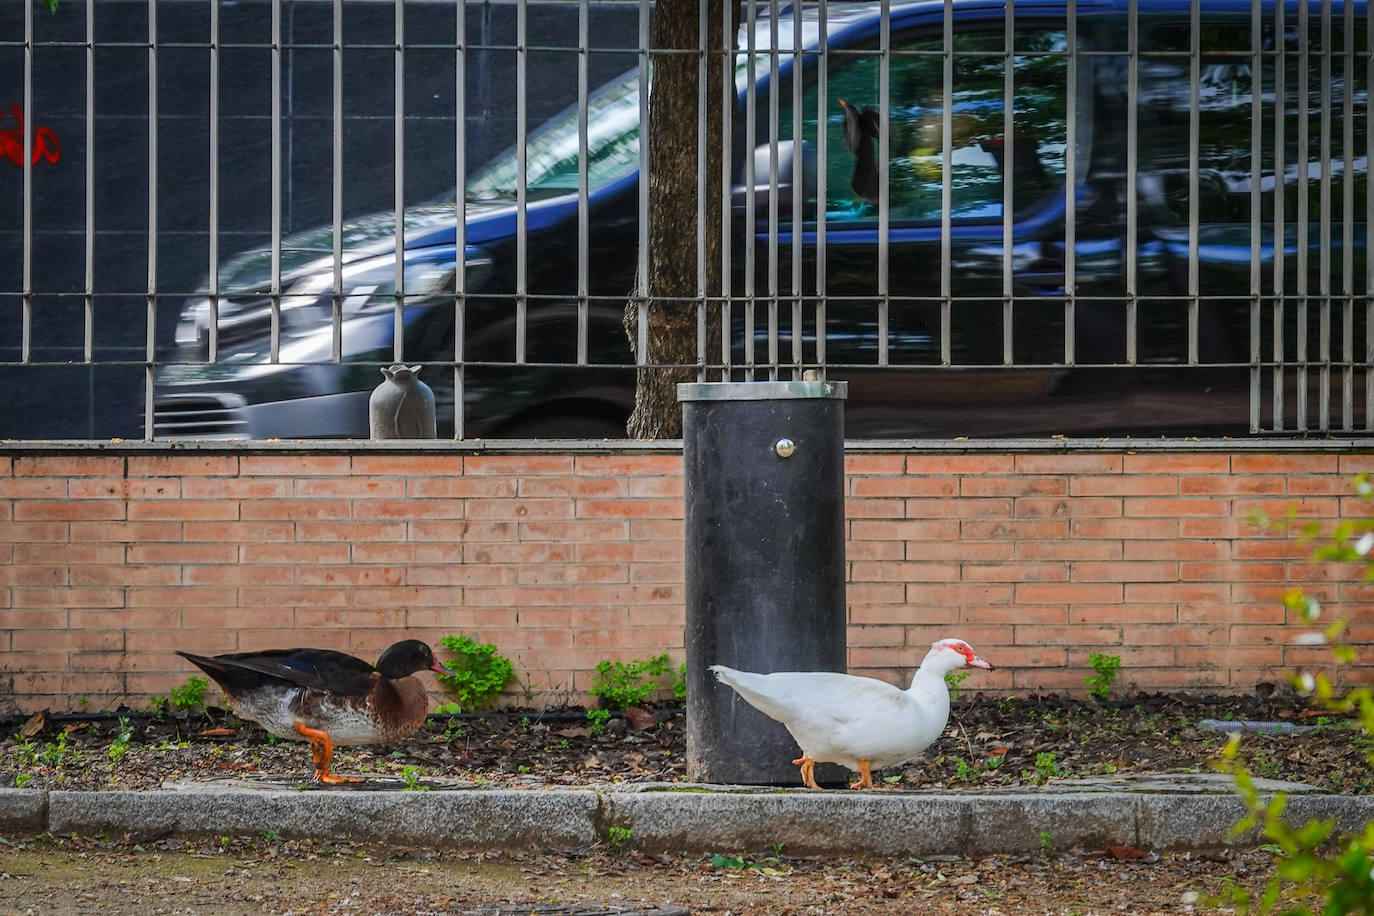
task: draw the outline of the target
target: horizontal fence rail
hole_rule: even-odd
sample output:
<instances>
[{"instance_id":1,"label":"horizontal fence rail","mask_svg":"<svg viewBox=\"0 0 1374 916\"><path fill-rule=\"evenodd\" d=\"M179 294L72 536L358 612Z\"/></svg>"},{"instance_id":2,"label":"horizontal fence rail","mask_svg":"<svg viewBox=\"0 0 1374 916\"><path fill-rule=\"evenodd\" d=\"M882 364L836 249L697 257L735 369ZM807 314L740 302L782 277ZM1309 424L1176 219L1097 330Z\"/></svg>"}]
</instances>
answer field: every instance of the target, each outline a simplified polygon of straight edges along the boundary
<instances>
[{"instance_id":1,"label":"horizontal fence rail","mask_svg":"<svg viewBox=\"0 0 1374 916\"><path fill-rule=\"evenodd\" d=\"M440 437L619 438L646 373L710 381L826 377L850 381L846 434L863 438L1366 435L1374 434L1374 264L1365 253L1374 200L1368 189L1372 14L1364 1L1218 3L1214 0L1015 0L997 8L962 0L782 4L776 0L690 9L696 47L663 46L658 8L647 0L452 2L345 0L60 0L54 11L25 0L0 0L0 67L7 74L0 190L0 380L13 395L0 409L0 437L24 439L367 438L369 395L392 363L419 364L437 399ZM692 161L655 173L652 150L680 130ZM663 278L654 244L695 256L685 277ZM680 335L693 358L659 359L659 335ZM671 200L690 200L695 216L664 228ZM681 115L651 138L651 103ZM706 140L719 117L723 141Z\"/></svg>"}]
</instances>

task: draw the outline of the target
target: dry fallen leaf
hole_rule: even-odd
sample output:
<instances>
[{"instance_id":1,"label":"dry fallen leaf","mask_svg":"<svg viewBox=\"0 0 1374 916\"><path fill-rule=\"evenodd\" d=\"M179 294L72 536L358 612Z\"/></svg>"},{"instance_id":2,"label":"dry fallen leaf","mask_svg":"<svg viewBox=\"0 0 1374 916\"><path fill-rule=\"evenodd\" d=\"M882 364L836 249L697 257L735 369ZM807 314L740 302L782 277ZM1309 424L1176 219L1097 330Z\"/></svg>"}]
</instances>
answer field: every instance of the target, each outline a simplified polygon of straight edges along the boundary
<instances>
[{"instance_id":1,"label":"dry fallen leaf","mask_svg":"<svg viewBox=\"0 0 1374 916\"><path fill-rule=\"evenodd\" d=\"M1119 845L1107 846L1107 852L1114 858L1119 860L1136 859L1142 859L1147 857L1148 853L1130 846Z\"/></svg>"},{"instance_id":2,"label":"dry fallen leaf","mask_svg":"<svg viewBox=\"0 0 1374 916\"><path fill-rule=\"evenodd\" d=\"M46 722L46 715L44 711L40 711L33 714L21 728L19 732L20 736L26 738L31 738L38 734L44 729Z\"/></svg>"},{"instance_id":3,"label":"dry fallen leaf","mask_svg":"<svg viewBox=\"0 0 1374 916\"><path fill-rule=\"evenodd\" d=\"M645 730L656 724L657 719L651 711L642 707L631 706L624 710L624 718L633 730Z\"/></svg>"}]
</instances>

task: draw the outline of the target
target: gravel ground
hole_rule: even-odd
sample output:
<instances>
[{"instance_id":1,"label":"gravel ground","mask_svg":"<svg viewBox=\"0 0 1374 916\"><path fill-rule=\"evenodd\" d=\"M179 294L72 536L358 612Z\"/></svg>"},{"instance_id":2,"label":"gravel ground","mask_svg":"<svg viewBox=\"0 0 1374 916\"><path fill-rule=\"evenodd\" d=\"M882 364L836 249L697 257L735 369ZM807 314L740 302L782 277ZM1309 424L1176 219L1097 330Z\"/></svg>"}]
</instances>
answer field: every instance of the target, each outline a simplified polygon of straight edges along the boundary
<instances>
[{"instance_id":1,"label":"gravel ground","mask_svg":"<svg viewBox=\"0 0 1374 916\"><path fill-rule=\"evenodd\" d=\"M173 839L147 845L122 845L78 839L41 838L7 846L0 855L0 913L35 914L308 914L565 914L673 912L799 916L803 914L1055 914L1177 914L1211 911L1204 903L1230 879L1246 885L1262 884L1272 865L1260 851L1209 856L1137 856L1133 849L1014 858L856 861L796 859L774 851L695 857L617 855L604 852L527 855L401 854L388 850L279 841L182 843Z\"/></svg>"}]
</instances>

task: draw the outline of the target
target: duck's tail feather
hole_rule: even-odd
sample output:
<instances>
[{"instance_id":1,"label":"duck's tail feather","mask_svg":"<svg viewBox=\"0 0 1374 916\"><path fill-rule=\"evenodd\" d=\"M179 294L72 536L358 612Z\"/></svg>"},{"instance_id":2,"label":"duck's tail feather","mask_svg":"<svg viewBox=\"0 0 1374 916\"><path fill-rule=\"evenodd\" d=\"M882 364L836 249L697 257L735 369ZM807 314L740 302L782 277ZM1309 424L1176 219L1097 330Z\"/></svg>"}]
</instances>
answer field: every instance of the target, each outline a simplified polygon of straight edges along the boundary
<instances>
[{"instance_id":1,"label":"duck's tail feather","mask_svg":"<svg viewBox=\"0 0 1374 916\"><path fill-rule=\"evenodd\" d=\"M791 713L770 688L770 676L741 671L722 665L713 665L708 668L720 681L733 689L749 704L775 720L786 723Z\"/></svg>"}]
</instances>

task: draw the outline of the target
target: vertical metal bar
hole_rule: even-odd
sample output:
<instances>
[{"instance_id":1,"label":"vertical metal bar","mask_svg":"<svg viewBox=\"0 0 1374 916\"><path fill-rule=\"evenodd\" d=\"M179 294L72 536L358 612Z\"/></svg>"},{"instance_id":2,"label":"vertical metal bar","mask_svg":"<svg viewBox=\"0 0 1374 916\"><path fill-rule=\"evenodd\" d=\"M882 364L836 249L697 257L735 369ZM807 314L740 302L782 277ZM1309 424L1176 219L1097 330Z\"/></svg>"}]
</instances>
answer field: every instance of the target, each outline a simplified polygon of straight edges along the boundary
<instances>
[{"instance_id":1,"label":"vertical metal bar","mask_svg":"<svg viewBox=\"0 0 1374 916\"><path fill-rule=\"evenodd\" d=\"M455 3L455 10L455 249L454 346L453 358L454 412L454 439L461 440L465 438L465 319L467 292L466 281L466 199L465 195L466 171L466 3Z\"/></svg>"},{"instance_id":2,"label":"vertical metal bar","mask_svg":"<svg viewBox=\"0 0 1374 916\"><path fill-rule=\"evenodd\" d=\"M636 360L639 366L648 365L649 279L648 247L649 243L649 143L648 138L650 118L650 7L649 0L639 0L639 102L640 112L639 153L638 215L637 324ZM520 0L520 8L524 9L526 0Z\"/></svg>"},{"instance_id":3,"label":"vertical metal bar","mask_svg":"<svg viewBox=\"0 0 1374 916\"><path fill-rule=\"evenodd\" d=\"M708 295L707 274L708 230L706 225L708 185L707 163L708 159L707 139L708 125L707 118L708 96L707 87L709 62L707 52L709 45L709 29L708 4L699 2L698 41L699 50L697 74L698 86L697 109L697 234L696 238L697 252L696 308L697 320L697 381L707 381L706 370L708 359Z\"/></svg>"},{"instance_id":4,"label":"vertical metal bar","mask_svg":"<svg viewBox=\"0 0 1374 916\"><path fill-rule=\"evenodd\" d=\"M1261 368L1262 262L1263 253L1261 236L1263 159L1262 151L1264 65L1262 15L1262 0L1251 0L1251 75L1250 190L1250 260L1249 359L1249 431L1256 434L1261 428L1262 372ZM1281 183L1281 175L1276 180Z\"/></svg>"},{"instance_id":5,"label":"vertical metal bar","mask_svg":"<svg viewBox=\"0 0 1374 916\"><path fill-rule=\"evenodd\" d=\"M1347 432L1353 431L1353 373L1354 347L1353 330L1354 308L1354 123L1354 79L1355 41L1354 4L1346 1L1343 5L1344 51L1342 110L1342 146L1343 160L1342 183L1342 273L1341 418L1340 429Z\"/></svg>"},{"instance_id":6,"label":"vertical metal bar","mask_svg":"<svg viewBox=\"0 0 1374 916\"><path fill-rule=\"evenodd\" d=\"M34 26L33 21L33 2L24 2L24 26L23 105L24 121L22 129L22 178L23 184L21 310L21 362L30 363L32 356L32 328L33 298L32 275L33 248L32 125Z\"/></svg>"},{"instance_id":7,"label":"vertical metal bar","mask_svg":"<svg viewBox=\"0 0 1374 916\"><path fill-rule=\"evenodd\" d=\"M271 0L270 92L270 227L271 243L270 266L270 362L279 362L281 319L281 245L282 237L281 214L282 186L281 129L282 114L281 107L281 0Z\"/></svg>"},{"instance_id":8,"label":"vertical metal bar","mask_svg":"<svg viewBox=\"0 0 1374 916\"><path fill-rule=\"evenodd\" d=\"M1329 431L1331 414L1330 396L1331 392L1331 215L1332 100L1331 96L1332 72L1332 15L1331 0L1322 0L1320 8L1320 125L1319 154L1320 158L1319 187L1319 328L1319 406L1318 429Z\"/></svg>"},{"instance_id":9,"label":"vertical metal bar","mask_svg":"<svg viewBox=\"0 0 1374 916\"><path fill-rule=\"evenodd\" d=\"M794 4L792 8L793 36L792 40L793 56L792 64L793 164L791 215L792 252L791 256L792 276L791 280L792 298L791 360L794 368L793 376L797 381L802 379L804 355L803 346L803 268L804 189L802 145L804 140L803 131L803 79L805 68L803 49L802 9Z\"/></svg>"},{"instance_id":10,"label":"vertical metal bar","mask_svg":"<svg viewBox=\"0 0 1374 916\"><path fill-rule=\"evenodd\" d=\"M1274 157L1273 224L1273 269L1274 303L1272 319L1273 353L1273 431L1282 431L1286 428L1284 388L1285 380L1284 357L1286 349L1284 337L1285 330L1286 290L1285 265L1286 233L1284 228L1286 195L1286 121L1287 45L1284 19L1285 5L1278 3L1274 5L1275 27Z\"/></svg>"},{"instance_id":11,"label":"vertical metal bar","mask_svg":"<svg viewBox=\"0 0 1374 916\"><path fill-rule=\"evenodd\" d=\"M527 356L526 340L528 297L527 140L528 125L527 74L527 0L517 0L516 74L516 162L517 166L516 187L516 305L515 351L517 364L525 364ZM641 167L643 162L647 117L641 121ZM641 113L644 114L646 87L644 73L641 69ZM643 307L641 305L640 324L641 343L645 336ZM643 213L641 209L641 241L644 233ZM641 175L641 187L646 186Z\"/></svg>"},{"instance_id":12,"label":"vertical metal bar","mask_svg":"<svg viewBox=\"0 0 1374 916\"><path fill-rule=\"evenodd\" d=\"M85 211L84 216L84 271L83 275L84 307L84 327L83 358L88 364L94 360L94 251L95 224L94 113L95 70L94 51L95 32L94 25L94 0L87 0L85 7L86 26L85 145L86 156L84 182Z\"/></svg>"},{"instance_id":13,"label":"vertical metal bar","mask_svg":"<svg viewBox=\"0 0 1374 916\"><path fill-rule=\"evenodd\" d=\"M154 436L154 401L155 385L157 281L158 185L158 139L157 0L149 0L148 9L148 168L148 185L147 272L144 416L144 439L151 440ZM26 157L26 166L31 164Z\"/></svg>"},{"instance_id":14,"label":"vertical metal bar","mask_svg":"<svg viewBox=\"0 0 1374 916\"><path fill-rule=\"evenodd\" d=\"M1138 256L1138 136L1139 78L1139 37L1138 0L1128 0L1127 50L1128 54L1128 76L1126 182L1126 292L1126 361L1129 366L1137 363L1137 345L1138 289L1137 278Z\"/></svg>"},{"instance_id":15,"label":"vertical metal bar","mask_svg":"<svg viewBox=\"0 0 1374 916\"><path fill-rule=\"evenodd\" d=\"M1374 430L1374 259L1366 254L1364 306L1365 316L1364 367L1364 431ZM1366 161L1374 161L1374 130L1369 129L1374 123L1374 94L1368 91L1368 86L1374 86L1374 3L1366 7L1366 46L1364 50L1366 62L1365 122L1366 126L1365 147ZM1374 195L1366 191L1365 223L1367 239L1370 226L1374 226Z\"/></svg>"},{"instance_id":16,"label":"vertical metal bar","mask_svg":"<svg viewBox=\"0 0 1374 916\"><path fill-rule=\"evenodd\" d=\"M828 98L829 53L827 32L828 26L827 3L821 2L818 7L817 99L817 139L816 243L815 283L817 296L815 316L816 361L822 372L826 371L826 341L828 304L827 241L826 215L828 188L827 180L829 107Z\"/></svg>"},{"instance_id":17,"label":"vertical metal bar","mask_svg":"<svg viewBox=\"0 0 1374 916\"><path fill-rule=\"evenodd\" d=\"M768 113L769 175L766 283L767 287L767 343L768 377L771 381L779 378L779 247L778 243L779 215L778 183L779 165L779 76L780 70L778 0L769 0L769 80Z\"/></svg>"},{"instance_id":18,"label":"vertical metal bar","mask_svg":"<svg viewBox=\"0 0 1374 916\"><path fill-rule=\"evenodd\" d=\"M720 175L722 216L720 228L721 287L721 381L730 381L732 356L732 296L733 292L732 261L732 225L735 218L732 206L732 138L737 108L736 59L735 53L736 37L733 31L732 3L724 3L722 7L722 20L719 25L723 38L720 65L722 71L720 109L723 122L722 128L721 171Z\"/></svg>"},{"instance_id":19,"label":"vertical metal bar","mask_svg":"<svg viewBox=\"0 0 1374 916\"><path fill-rule=\"evenodd\" d=\"M1330 0L1322 0L1318 22L1320 47L1319 55L1320 93L1318 152L1319 157L1318 200L1318 276L1317 280L1318 360L1317 370L1318 386L1317 418L1311 423L1315 429L1329 429L1330 399L1329 387L1330 290L1330 59ZM1304 355L1303 363L1309 362L1309 355ZM1310 165L1305 171L1310 173Z\"/></svg>"},{"instance_id":20,"label":"vertical metal bar","mask_svg":"<svg viewBox=\"0 0 1374 916\"><path fill-rule=\"evenodd\" d=\"M404 138L404 58L405 36L404 0L394 0L394 75L393 79L394 101L393 135L394 183L394 254L395 258L393 328L393 357L396 362L404 362L405 263Z\"/></svg>"},{"instance_id":21,"label":"vertical metal bar","mask_svg":"<svg viewBox=\"0 0 1374 916\"><path fill-rule=\"evenodd\" d=\"M1310 124L1308 104L1310 94L1308 36L1309 20L1308 3L1298 2L1298 78L1297 99L1298 129L1296 161L1297 171L1296 262L1297 328L1296 353L1296 428L1300 431L1308 431L1308 364L1309 356L1308 323L1310 203L1309 198L1309 132Z\"/></svg>"},{"instance_id":22,"label":"vertical metal bar","mask_svg":"<svg viewBox=\"0 0 1374 916\"><path fill-rule=\"evenodd\" d=\"M1200 0L1191 0L1190 21L1189 80L1188 212L1187 291L1187 365L1198 366L1199 274L1199 199L1200 117L1201 27Z\"/></svg>"},{"instance_id":23,"label":"vertical metal bar","mask_svg":"<svg viewBox=\"0 0 1374 916\"><path fill-rule=\"evenodd\" d=\"M587 101L589 90L589 0L580 0L578 10L579 21L578 80L578 207L577 223L578 243L577 278L577 363L584 366L588 362L589 260L589 242L590 232L588 206L589 200L589 135Z\"/></svg>"},{"instance_id":24,"label":"vertical metal bar","mask_svg":"<svg viewBox=\"0 0 1374 916\"><path fill-rule=\"evenodd\" d=\"M756 270L755 244L757 215L754 190L756 182L754 150L756 146L757 96L756 49L757 16L756 0L745 0L746 12L745 151L744 174L746 187L743 237L744 273L744 323L743 356L745 367L745 380L755 381L755 322Z\"/></svg>"},{"instance_id":25,"label":"vertical metal bar","mask_svg":"<svg viewBox=\"0 0 1374 916\"><path fill-rule=\"evenodd\" d=\"M880 6L879 109L878 168L879 180L877 259L878 366L889 365L890 329L889 243L890 229L890 126L891 0L881 0Z\"/></svg>"},{"instance_id":26,"label":"vertical metal bar","mask_svg":"<svg viewBox=\"0 0 1374 916\"><path fill-rule=\"evenodd\" d=\"M942 171L941 198L940 271L940 364L948 367L952 362L952 159L953 135L952 111L954 62L953 0L945 0L943 11L942 100L941 131L942 141L941 167Z\"/></svg>"},{"instance_id":27,"label":"vertical metal bar","mask_svg":"<svg viewBox=\"0 0 1374 916\"><path fill-rule=\"evenodd\" d=\"M331 180L331 205L332 227L331 242L332 262L331 329L331 360L336 363L342 360L343 261L342 238L343 203L343 11L343 0L333 0L332 97Z\"/></svg>"},{"instance_id":28,"label":"vertical metal bar","mask_svg":"<svg viewBox=\"0 0 1374 916\"><path fill-rule=\"evenodd\" d=\"M1076 363L1076 189L1078 127L1077 118L1079 49L1077 43L1076 0L1068 0L1066 15L1066 44L1067 48L1066 75L1067 90L1066 96L1065 198L1064 292L1064 363L1070 367Z\"/></svg>"},{"instance_id":29,"label":"vertical metal bar","mask_svg":"<svg viewBox=\"0 0 1374 916\"><path fill-rule=\"evenodd\" d=\"M1013 358L1012 336L1013 322L1013 262L1015 217L1014 192L1015 105L1015 29L1013 0L1007 0L1004 24L1003 136L1002 265L1002 365L1010 365ZM952 137L946 137L946 145L952 144Z\"/></svg>"},{"instance_id":30,"label":"vertical metal bar","mask_svg":"<svg viewBox=\"0 0 1374 916\"><path fill-rule=\"evenodd\" d=\"M220 299L219 271L220 223L220 163L219 159L220 139L220 107L219 103L221 54L220 17L220 0L210 0L210 49L208 95L208 238L207 267L208 271L207 296L209 308L207 362L214 365L218 360L218 330ZM88 7L95 5L93 0L88 0Z\"/></svg>"}]
</instances>

